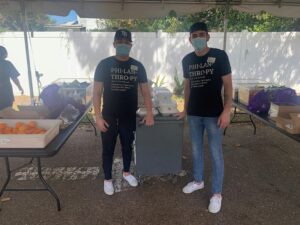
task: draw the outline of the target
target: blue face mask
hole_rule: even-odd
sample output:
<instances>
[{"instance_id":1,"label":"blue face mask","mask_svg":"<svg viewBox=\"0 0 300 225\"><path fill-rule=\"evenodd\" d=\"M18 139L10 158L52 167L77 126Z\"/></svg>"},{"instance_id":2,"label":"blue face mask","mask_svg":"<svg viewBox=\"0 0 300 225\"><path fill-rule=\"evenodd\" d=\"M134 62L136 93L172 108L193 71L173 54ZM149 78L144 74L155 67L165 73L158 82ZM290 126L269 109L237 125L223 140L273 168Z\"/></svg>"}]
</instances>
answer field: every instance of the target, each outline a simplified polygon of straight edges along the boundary
<instances>
[{"instance_id":1,"label":"blue face mask","mask_svg":"<svg viewBox=\"0 0 300 225\"><path fill-rule=\"evenodd\" d=\"M131 49L131 46L126 44L117 44L116 47L116 54L120 56L129 56L129 53Z\"/></svg>"},{"instance_id":2,"label":"blue face mask","mask_svg":"<svg viewBox=\"0 0 300 225\"><path fill-rule=\"evenodd\" d=\"M200 51L203 50L206 46L206 42L207 44L206 38L196 37L198 38L191 39L191 42L193 46L196 51Z\"/></svg>"}]
</instances>

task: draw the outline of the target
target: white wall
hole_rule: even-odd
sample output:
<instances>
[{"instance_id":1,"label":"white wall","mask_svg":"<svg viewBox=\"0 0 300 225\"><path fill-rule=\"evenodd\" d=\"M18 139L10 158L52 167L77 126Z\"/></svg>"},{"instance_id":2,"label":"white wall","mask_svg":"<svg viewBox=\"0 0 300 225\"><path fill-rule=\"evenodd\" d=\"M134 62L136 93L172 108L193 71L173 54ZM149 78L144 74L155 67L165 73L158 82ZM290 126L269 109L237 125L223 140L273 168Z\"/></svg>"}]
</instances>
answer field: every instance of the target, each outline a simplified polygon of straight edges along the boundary
<instances>
[{"instance_id":1,"label":"white wall","mask_svg":"<svg viewBox=\"0 0 300 225\"><path fill-rule=\"evenodd\" d=\"M86 28L87 32L88 31L96 29L104 29L105 27L105 21L104 19L100 19L84 18L80 18L78 15L77 17L78 25L81 25Z\"/></svg>"},{"instance_id":2,"label":"white wall","mask_svg":"<svg viewBox=\"0 0 300 225\"><path fill-rule=\"evenodd\" d=\"M300 32L274 33L254 33L243 32L239 33L228 33L227 51L231 62L234 79L259 79L291 87L296 89L300 93ZM43 85L48 84L57 79L62 78L86 78L93 79L93 74L98 63L101 59L114 54L114 49L112 45L114 33L107 32L103 33L99 32L34 32L30 39L31 49L31 57L32 63L38 71L44 74L42 81ZM181 60L183 56L193 50L188 40L189 33L177 33L172 35L165 33L159 32L157 33L133 33L133 39L134 43L131 56L142 62L145 66L150 79L158 75L167 75L167 81L170 87L173 82L174 70L177 69L180 76L182 76ZM14 32L12 33L0 33L0 45L4 45L8 50L9 58L19 70L21 74L20 79L25 89L25 93L29 94L24 42L22 32ZM211 38L209 42L210 47L222 48L223 44L223 33L211 33ZM37 93L35 76L34 78L35 94ZM16 89L14 94L19 95ZM32 68L34 72L34 66Z\"/></svg>"}]
</instances>

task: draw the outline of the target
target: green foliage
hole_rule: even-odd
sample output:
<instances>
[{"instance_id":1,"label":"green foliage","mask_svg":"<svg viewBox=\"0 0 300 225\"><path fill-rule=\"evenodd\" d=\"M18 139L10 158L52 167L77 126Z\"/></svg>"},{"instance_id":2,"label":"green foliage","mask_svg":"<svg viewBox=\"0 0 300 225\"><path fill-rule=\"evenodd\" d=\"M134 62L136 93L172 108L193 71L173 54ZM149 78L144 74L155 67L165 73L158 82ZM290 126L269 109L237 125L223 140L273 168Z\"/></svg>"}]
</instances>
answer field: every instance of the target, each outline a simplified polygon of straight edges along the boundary
<instances>
[{"instance_id":1,"label":"green foliage","mask_svg":"<svg viewBox=\"0 0 300 225\"><path fill-rule=\"evenodd\" d=\"M163 86L165 83L165 81L164 81L166 77L167 76L163 75L165 76L157 75L155 79L155 81L153 81L153 86L156 87L163 87Z\"/></svg>"},{"instance_id":2,"label":"green foliage","mask_svg":"<svg viewBox=\"0 0 300 225\"><path fill-rule=\"evenodd\" d=\"M164 18L154 19L108 19L104 20L104 26L105 28L101 30L104 31L114 31L119 28L124 28L128 29L132 31L147 32L155 32L159 30L162 30L166 32L172 33L176 32L180 29L181 25L181 21L177 19L177 15L175 11L170 11L168 16Z\"/></svg>"},{"instance_id":3,"label":"green foliage","mask_svg":"<svg viewBox=\"0 0 300 225\"><path fill-rule=\"evenodd\" d=\"M175 67L174 82L175 86L173 90L174 95L178 96L182 96L183 95L184 87L184 80L180 81L179 77L178 76L177 70Z\"/></svg>"},{"instance_id":4,"label":"green foliage","mask_svg":"<svg viewBox=\"0 0 300 225\"><path fill-rule=\"evenodd\" d=\"M4 13L0 14L0 31L21 31L23 30L22 25L22 20L20 12L16 11L11 11ZM30 31L44 31L46 30L45 25L53 24L54 22L50 20L50 19L47 15L43 14L38 14L28 13L27 16L27 22L29 30Z\"/></svg>"},{"instance_id":5,"label":"green foliage","mask_svg":"<svg viewBox=\"0 0 300 225\"><path fill-rule=\"evenodd\" d=\"M104 25L106 28L102 31L114 31L119 28L126 28L132 31L147 32L155 32L159 30L170 33L179 32L184 32L188 31L190 26L195 22L202 21L207 23L210 31L221 32L223 31L223 22L225 11L225 7L218 7L209 10L188 15L178 17L175 11L170 11L168 15L164 18L152 19L147 19L113 20L109 19L105 20ZM246 30L254 32L273 32L296 31L300 31L300 19L286 18L277 17L265 12L261 12L260 14L252 14L238 11L231 8L229 11L228 20L228 31L233 32L239 32L243 30Z\"/></svg>"},{"instance_id":6,"label":"green foliage","mask_svg":"<svg viewBox=\"0 0 300 225\"><path fill-rule=\"evenodd\" d=\"M134 19L108 19L104 20L96 31L114 31L119 28L126 28L134 32L155 32L159 30L170 33L181 32L187 32L190 26L195 22L202 21L207 23L210 31L221 32L223 31L223 22L225 11L225 6L214 8L209 10L179 17L175 11L170 11L168 15L164 18ZM300 19L286 18L277 17L265 12L262 12L258 14L252 14L238 11L231 8L229 11L228 20L228 32L239 32L243 30L247 30L251 32L275 32L296 31L300 31ZM22 20L19 12L10 12L12 11L0 14L0 32L7 31L22 31ZM27 17L28 21L28 26L30 31L43 31L47 30L46 25L55 23L45 14L36 14L28 13Z\"/></svg>"}]
</instances>

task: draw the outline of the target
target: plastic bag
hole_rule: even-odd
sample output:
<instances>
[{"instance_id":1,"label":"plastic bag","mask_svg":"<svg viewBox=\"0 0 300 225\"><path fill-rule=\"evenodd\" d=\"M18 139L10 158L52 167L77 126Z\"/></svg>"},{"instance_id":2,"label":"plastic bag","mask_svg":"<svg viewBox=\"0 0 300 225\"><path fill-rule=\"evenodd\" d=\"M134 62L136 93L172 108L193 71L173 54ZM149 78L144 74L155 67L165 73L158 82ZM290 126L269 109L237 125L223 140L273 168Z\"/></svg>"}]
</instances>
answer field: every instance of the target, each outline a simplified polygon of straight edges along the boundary
<instances>
[{"instance_id":1,"label":"plastic bag","mask_svg":"<svg viewBox=\"0 0 300 225\"><path fill-rule=\"evenodd\" d=\"M73 106L74 105L68 104L63 110L60 115L60 118L63 122L64 126L67 126L71 124L76 121L76 120L79 116L80 115L80 111Z\"/></svg>"},{"instance_id":2,"label":"plastic bag","mask_svg":"<svg viewBox=\"0 0 300 225\"><path fill-rule=\"evenodd\" d=\"M295 96L297 96L296 92L294 89L283 87L271 90L270 91L270 101L280 104L281 103L294 104L295 102Z\"/></svg>"},{"instance_id":3,"label":"plastic bag","mask_svg":"<svg viewBox=\"0 0 300 225\"><path fill-rule=\"evenodd\" d=\"M295 90L290 88L284 87L271 87L266 89L262 90L257 93L250 99L249 104L247 108L250 111L254 113L261 114L267 114L270 108L271 101L277 104L297 104L298 100Z\"/></svg>"},{"instance_id":4,"label":"plastic bag","mask_svg":"<svg viewBox=\"0 0 300 225\"><path fill-rule=\"evenodd\" d=\"M59 95L59 91L60 87L56 84L51 84L46 87L43 90L40 95L41 100L42 100L44 105L47 106L50 112L50 118L57 118L60 114L64 108L66 104L63 98Z\"/></svg>"},{"instance_id":5,"label":"plastic bag","mask_svg":"<svg viewBox=\"0 0 300 225\"><path fill-rule=\"evenodd\" d=\"M270 101L269 96L267 91L263 90L262 90L258 92L251 98L247 107L248 110L254 113L260 114L264 114L268 113L270 106Z\"/></svg>"}]
</instances>

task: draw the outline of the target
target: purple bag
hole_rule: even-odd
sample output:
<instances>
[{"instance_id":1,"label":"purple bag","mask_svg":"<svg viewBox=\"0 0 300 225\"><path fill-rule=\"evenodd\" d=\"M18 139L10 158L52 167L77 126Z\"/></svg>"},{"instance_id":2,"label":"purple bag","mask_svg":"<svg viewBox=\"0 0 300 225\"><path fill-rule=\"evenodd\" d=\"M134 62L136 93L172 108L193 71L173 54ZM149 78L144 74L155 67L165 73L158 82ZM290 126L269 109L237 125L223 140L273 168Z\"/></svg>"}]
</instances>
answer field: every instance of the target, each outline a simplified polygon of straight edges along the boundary
<instances>
[{"instance_id":1,"label":"purple bag","mask_svg":"<svg viewBox=\"0 0 300 225\"><path fill-rule=\"evenodd\" d=\"M271 90L270 96L270 101L280 104L280 103L291 104L295 104L295 96L297 96L296 91L294 89L288 88L279 88L277 89Z\"/></svg>"},{"instance_id":2,"label":"purple bag","mask_svg":"<svg viewBox=\"0 0 300 225\"><path fill-rule=\"evenodd\" d=\"M300 105L300 96L294 96L293 101L295 105Z\"/></svg>"},{"instance_id":3,"label":"purple bag","mask_svg":"<svg viewBox=\"0 0 300 225\"><path fill-rule=\"evenodd\" d=\"M299 104L299 99L296 94L296 92L294 89L283 87L279 87L275 88L271 88L259 91L259 92L250 99L249 104L247 107L248 110L254 113L261 114L267 114L269 110L270 106L270 102L273 102L277 104Z\"/></svg>"},{"instance_id":4,"label":"purple bag","mask_svg":"<svg viewBox=\"0 0 300 225\"><path fill-rule=\"evenodd\" d=\"M262 90L258 92L251 98L247 107L248 110L254 113L261 114L269 113L268 112L270 107L270 103L269 96L268 92L264 90Z\"/></svg>"},{"instance_id":5,"label":"purple bag","mask_svg":"<svg viewBox=\"0 0 300 225\"><path fill-rule=\"evenodd\" d=\"M64 108L66 104L65 100L59 94L59 86L56 84L51 84L46 87L43 90L40 95L40 97L42 100L44 105L47 106L50 112L50 114L51 118L55 118L58 117L61 112Z\"/></svg>"}]
</instances>

